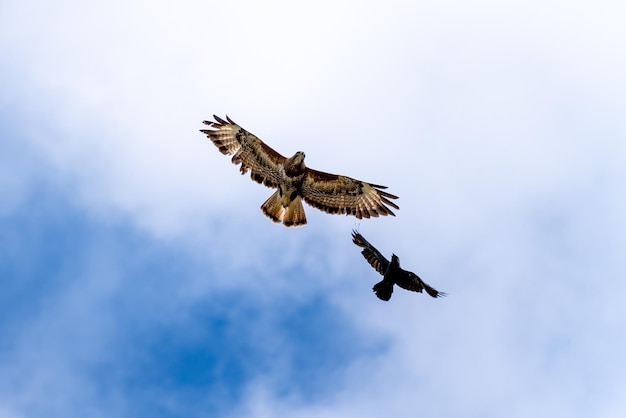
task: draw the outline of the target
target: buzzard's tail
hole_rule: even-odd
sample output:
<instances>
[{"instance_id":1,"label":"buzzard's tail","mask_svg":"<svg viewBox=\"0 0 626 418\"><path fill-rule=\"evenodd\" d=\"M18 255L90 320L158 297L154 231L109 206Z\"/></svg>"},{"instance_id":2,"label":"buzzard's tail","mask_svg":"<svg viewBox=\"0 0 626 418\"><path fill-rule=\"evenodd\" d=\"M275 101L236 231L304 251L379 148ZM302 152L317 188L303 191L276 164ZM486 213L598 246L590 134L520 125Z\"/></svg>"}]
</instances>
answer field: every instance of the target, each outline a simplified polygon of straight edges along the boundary
<instances>
[{"instance_id":1,"label":"buzzard's tail","mask_svg":"<svg viewBox=\"0 0 626 418\"><path fill-rule=\"evenodd\" d=\"M289 203L286 209L283 218L283 222L286 227L293 226L305 225L307 223L301 196L296 196L296 198Z\"/></svg>"},{"instance_id":2,"label":"buzzard's tail","mask_svg":"<svg viewBox=\"0 0 626 418\"><path fill-rule=\"evenodd\" d=\"M373 286L373 290L378 298L384 301L389 301L391 297L393 290L393 282L383 280Z\"/></svg>"},{"instance_id":3,"label":"buzzard's tail","mask_svg":"<svg viewBox=\"0 0 626 418\"><path fill-rule=\"evenodd\" d=\"M278 190L265 201L261 207L261 209L266 216L276 223L282 222L286 227L305 225L307 222L301 197L299 196L292 200L281 198Z\"/></svg>"}]
</instances>

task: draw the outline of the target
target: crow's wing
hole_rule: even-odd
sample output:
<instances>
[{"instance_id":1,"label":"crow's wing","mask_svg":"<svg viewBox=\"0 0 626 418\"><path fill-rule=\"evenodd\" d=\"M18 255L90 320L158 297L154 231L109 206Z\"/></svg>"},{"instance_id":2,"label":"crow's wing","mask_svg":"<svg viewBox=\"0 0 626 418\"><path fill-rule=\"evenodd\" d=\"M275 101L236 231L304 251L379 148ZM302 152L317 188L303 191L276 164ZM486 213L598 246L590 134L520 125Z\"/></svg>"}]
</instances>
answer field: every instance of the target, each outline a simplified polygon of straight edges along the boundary
<instances>
[{"instance_id":1,"label":"crow's wing","mask_svg":"<svg viewBox=\"0 0 626 418\"><path fill-rule=\"evenodd\" d=\"M427 284L418 276L412 272L404 270L402 270L393 278L396 284L402 288L411 291L419 292L421 293L424 289L433 298L441 297L447 295L443 292L439 292Z\"/></svg>"},{"instance_id":2,"label":"crow's wing","mask_svg":"<svg viewBox=\"0 0 626 418\"><path fill-rule=\"evenodd\" d=\"M358 246L363 248L362 253L364 257L373 268L383 276L389 265L389 261L372 245L357 231L353 229L352 235L354 243Z\"/></svg>"}]
</instances>

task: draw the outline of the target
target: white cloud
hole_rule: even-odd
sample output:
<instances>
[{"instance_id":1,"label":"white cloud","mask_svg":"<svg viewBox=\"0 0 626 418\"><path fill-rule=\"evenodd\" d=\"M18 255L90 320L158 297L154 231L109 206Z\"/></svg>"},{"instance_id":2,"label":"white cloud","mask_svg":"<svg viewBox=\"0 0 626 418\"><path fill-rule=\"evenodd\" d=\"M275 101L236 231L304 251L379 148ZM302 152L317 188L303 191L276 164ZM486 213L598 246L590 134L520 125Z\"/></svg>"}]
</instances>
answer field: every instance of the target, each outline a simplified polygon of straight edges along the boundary
<instances>
[{"instance_id":1,"label":"white cloud","mask_svg":"<svg viewBox=\"0 0 626 418\"><path fill-rule=\"evenodd\" d=\"M269 297L252 276L273 260L276 277L268 286L297 300L318 289L330 289L328 297L361 329L388 334L393 346L386 355L351 365L332 399L320 406L273 393L262 379L252 383L242 410L248 416L406 416L423 415L616 416L625 408L619 397L625 385L620 358L624 343L611 336L624 333L623 284L625 236L623 185L626 179L623 110L626 104L626 31L620 19L624 8L612 2L472 3L449 1L409 5L398 2L363 5L350 3L298 6L286 2L156 3L66 3L52 7L30 1L3 4L0 51L5 55L3 105L33 117L19 133L58 174L56 182L71 190L87 213L106 219L112 217L178 243L188 252L226 260L233 281L216 284L199 277L180 284L181 299L195 300L218 286L259 288L259 297ZM378 279L348 239L355 219L331 217L307 207L308 227L289 231L267 221L257 208L271 192L246 178L197 131L211 114L228 115L286 155L304 149L310 166L387 185L400 196L398 218L362 221L360 231L386 254L397 253L405 265L451 297L435 301L398 291L389 305L378 302L367 288ZM293 279L281 274L291 266L305 268L320 280L294 290ZM263 243L286 242L277 258L274 249L258 248L242 231ZM0 187L18 195L28 182L4 179ZM308 244L319 241L327 244L319 254ZM301 252L314 252L298 262Z\"/></svg>"},{"instance_id":2,"label":"white cloud","mask_svg":"<svg viewBox=\"0 0 626 418\"><path fill-rule=\"evenodd\" d=\"M225 211L234 192L238 202L253 191L197 131L210 113L227 114L286 154L306 149L310 165L390 185L408 204L415 181L431 193L469 194L488 199L497 193L502 200L515 199L518 189L551 184L572 173L563 164L577 164L595 144L587 137L575 139L564 123L583 128L605 122L620 123L610 109L623 104L620 50L614 34L620 27L601 6L590 13L580 5L544 7L538 15L533 5L500 7L487 1L477 10L452 2L448 7L427 3L412 8L399 4L397 8L368 6L356 13L353 5L297 7L287 3L238 2L203 5L187 2L172 8L169 4L110 3L88 6L77 3L37 11L32 4L19 2L7 6L7 30L23 47L5 43L3 48L12 54L18 95L34 96L34 87L42 101L29 104L42 116L29 134L77 185L78 192L97 208L110 205L135 217L149 228L171 230L192 228L198 216L205 216L207 207ZM597 116L584 102L609 108ZM450 208L469 203L448 195ZM398 182L410 166L411 183ZM49 133L65 140L51 142ZM617 54L601 54L607 48ZM603 114L616 119L600 120Z\"/></svg>"}]
</instances>

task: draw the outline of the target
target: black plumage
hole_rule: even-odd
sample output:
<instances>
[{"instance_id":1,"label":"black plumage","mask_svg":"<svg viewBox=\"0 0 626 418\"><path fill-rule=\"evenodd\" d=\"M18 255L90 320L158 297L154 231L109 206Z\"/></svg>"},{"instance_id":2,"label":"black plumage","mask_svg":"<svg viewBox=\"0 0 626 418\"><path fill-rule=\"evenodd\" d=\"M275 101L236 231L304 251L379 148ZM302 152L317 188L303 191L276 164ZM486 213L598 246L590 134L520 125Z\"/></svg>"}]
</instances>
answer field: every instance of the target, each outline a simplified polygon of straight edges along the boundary
<instances>
[{"instance_id":1,"label":"black plumage","mask_svg":"<svg viewBox=\"0 0 626 418\"><path fill-rule=\"evenodd\" d=\"M378 298L387 302L391 297L394 285L397 285L404 289L421 293L424 290L433 298L441 297L447 295L443 292L439 292L427 284L418 276L412 272L404 270L400 267L400 260L394 253L390 262L357 231L353 230L352 234L353 242L358 246L363 248L362 253L364 257L373 268L383 276L383 280L373 286L373 290Z\"/></svg>"}]
</instances>

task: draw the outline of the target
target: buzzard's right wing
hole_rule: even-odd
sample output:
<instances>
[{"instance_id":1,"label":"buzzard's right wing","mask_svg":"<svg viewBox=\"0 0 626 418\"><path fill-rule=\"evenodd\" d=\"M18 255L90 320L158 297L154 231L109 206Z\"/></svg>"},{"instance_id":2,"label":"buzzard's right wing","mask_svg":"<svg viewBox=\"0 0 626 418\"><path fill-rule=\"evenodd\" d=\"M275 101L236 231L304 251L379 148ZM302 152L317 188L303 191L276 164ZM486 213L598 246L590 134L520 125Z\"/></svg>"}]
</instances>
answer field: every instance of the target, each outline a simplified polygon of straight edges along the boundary
<instances>
[{"instance_id":1,"label":"buzzard's right wing","mask_svg":"<svg viewBox=\"0 0 626 418\"><path fill-rule=\"evenodd\" d=\"M217 130L202 130L224 155L234 155L231 161L235 164L241 163L240 171L243 175L250 169L252 179L268 187L277 188L281 177L280 168L286 158L264 143L259 138L240 127L228 117L226 121L214 115L216 122L203 121L203 123Z\"/></svg>"}]
</instances>

